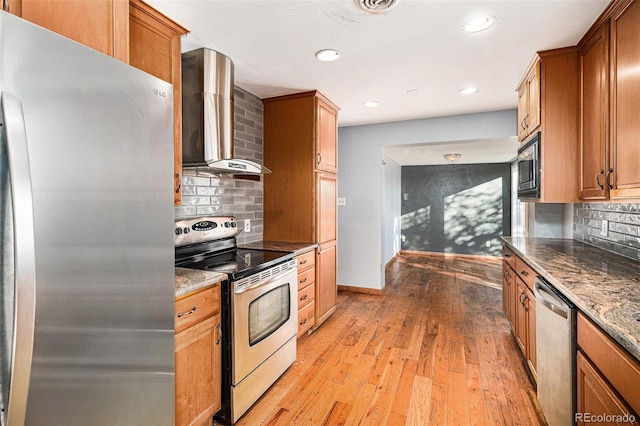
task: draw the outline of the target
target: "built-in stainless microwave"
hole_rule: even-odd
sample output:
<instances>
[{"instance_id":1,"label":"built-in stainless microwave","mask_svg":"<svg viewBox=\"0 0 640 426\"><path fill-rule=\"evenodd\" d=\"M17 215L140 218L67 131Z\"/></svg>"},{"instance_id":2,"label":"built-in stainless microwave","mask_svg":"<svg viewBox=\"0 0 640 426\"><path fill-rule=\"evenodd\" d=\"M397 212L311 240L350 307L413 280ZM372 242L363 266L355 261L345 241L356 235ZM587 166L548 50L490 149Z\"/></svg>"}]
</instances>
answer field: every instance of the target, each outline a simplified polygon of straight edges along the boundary
<instances>
[{"instance_id":1,"label":"built-in stainless microwave","mask_svg":"<svg viewBox=\"0 0 640 426\"><path fill-rule=\"evenodd\" d=\"M540 198L540 164L541 142L541 133L537 131L522 147L518 149L518 198L523 199L535 199Z\"/></svg>"}]
</instances>

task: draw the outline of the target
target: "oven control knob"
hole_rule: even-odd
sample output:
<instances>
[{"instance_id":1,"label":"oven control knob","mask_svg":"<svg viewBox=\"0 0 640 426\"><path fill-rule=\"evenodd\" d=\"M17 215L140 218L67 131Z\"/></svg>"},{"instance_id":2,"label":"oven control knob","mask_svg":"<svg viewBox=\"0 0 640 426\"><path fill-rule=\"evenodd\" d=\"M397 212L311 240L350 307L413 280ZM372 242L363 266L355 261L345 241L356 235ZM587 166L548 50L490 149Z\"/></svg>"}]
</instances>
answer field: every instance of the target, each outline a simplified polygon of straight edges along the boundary
<instances>
[{"instance_id":1,"label":"oven control knob","mask_svg":"<svg viewBox=\"0 0 640 426\"><path fill-rule=\"evenodd\" d=\"M231 226L232 228L236 228L237 227L237 223L235 222L231 222Z\"/></svg>"},{"instance_id":2,"label":"oven control knob","mask_svg":"<svg viewBox=\"0 0 640 426\"><path fill-rule=\"evenodd\" d=\"M224 224L225 228L229 228L231 226L230 222L225 222Z\"/></svg>"},{"instance_id":3,"label":"oven control knob","mask_svg":"<svg viewBox=\"0 0 640 426\"><path fill-rule=\"evenodd\" d=\"M185 227L183 231L185 233L183 234L188 234L190 232L190 228L186 227Z\"/></svg>"},{"instance_id":4,"label":"oven control knob","mask_svg":"<svg viewBox=\"0 0 640 426\"><path fill-rule=\"evenodd\" d=\"M175 230L175 234L177 235L181 235L182 233L182 229L180 228L176 228Z\"/></svg>"}]
</instances>

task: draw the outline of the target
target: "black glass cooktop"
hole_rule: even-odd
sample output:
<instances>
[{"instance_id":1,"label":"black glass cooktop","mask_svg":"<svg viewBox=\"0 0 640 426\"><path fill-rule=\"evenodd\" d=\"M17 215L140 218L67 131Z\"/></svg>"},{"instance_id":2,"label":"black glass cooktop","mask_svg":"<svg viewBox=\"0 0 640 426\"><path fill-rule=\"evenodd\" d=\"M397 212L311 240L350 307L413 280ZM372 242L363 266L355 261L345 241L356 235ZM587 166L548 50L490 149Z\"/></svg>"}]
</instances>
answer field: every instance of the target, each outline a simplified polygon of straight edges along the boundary
<instances>
[{"instance_id":1,"label":"black glass cooktop","mask_svg":"<svg viewBox=\"0 0 640 426\"><path fill-rule=\"evenodd\" d=\"M226 273L229 274L232 280L237 280L261 271L293 258L293 253L284 251L275 251L238 248L234 250L202 257L196 256L189 259L180 260L176 262L176 266L194 269Z\"/></svg>"}]
</instances>

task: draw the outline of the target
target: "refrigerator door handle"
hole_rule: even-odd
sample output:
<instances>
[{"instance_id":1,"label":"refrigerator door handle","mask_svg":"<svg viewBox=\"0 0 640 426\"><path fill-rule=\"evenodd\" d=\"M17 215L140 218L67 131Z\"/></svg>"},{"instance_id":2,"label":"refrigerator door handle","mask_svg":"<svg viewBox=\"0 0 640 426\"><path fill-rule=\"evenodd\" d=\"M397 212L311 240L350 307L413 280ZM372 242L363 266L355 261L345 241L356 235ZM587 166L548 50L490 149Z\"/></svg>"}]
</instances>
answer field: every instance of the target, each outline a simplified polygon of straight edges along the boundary
<instances>
[{"instance_id":1,"label":"refrigerator door handle","mask_svg":"<svg viewBox=\"0 0 640 426\"><path fill-rule=\"evenodd\" d=\"M32 184L27 144L26 131L21 101L13 95L3 92L1 96L1 106L4 119L8 165L11 184L11 193L13 210L15 299L13 345L11 357L11 372L10 389L7 413L7 426L23 425L25 421L33 351L35 323L36 283L35 260L35 241Z\"/></svg>"}]
</instances>

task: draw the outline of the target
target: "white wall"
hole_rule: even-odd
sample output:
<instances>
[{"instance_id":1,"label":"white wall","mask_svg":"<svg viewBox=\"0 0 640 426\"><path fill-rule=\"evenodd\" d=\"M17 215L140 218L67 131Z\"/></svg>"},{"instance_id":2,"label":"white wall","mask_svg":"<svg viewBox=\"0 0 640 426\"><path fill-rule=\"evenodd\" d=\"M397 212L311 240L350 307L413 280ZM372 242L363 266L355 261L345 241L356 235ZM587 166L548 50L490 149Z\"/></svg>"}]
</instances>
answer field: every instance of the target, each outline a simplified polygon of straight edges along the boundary
<instances>
[{"instance_id":1,"label":"white wall","mask_svg":"<svg viewBox=\"0 0 640 426\"><path fill-rule=\"evenodd\" d=\"M338 284L373 289L382 289L384 285L384 265L393 251L393 238L384 235L387 227L394 227L388 216L394 214L392 210L382 209L385 202L385 174L382 163L384 158L383 150L384 146L510 137L516 135L516 110L504 110L491 112L360 126L342 127L338 131L339 149L339 197L346 197L346 205L338 208ZM389 176L389 189L393 185Z\"/></svg>"}]
</instances>

